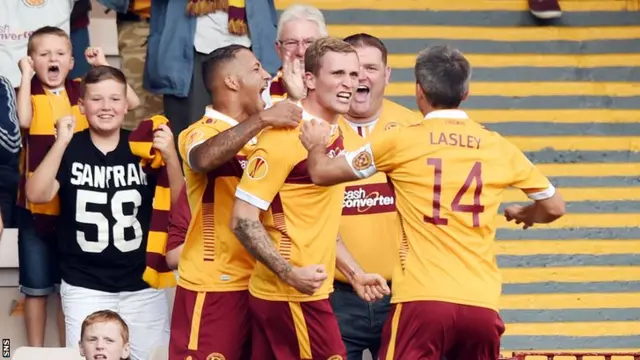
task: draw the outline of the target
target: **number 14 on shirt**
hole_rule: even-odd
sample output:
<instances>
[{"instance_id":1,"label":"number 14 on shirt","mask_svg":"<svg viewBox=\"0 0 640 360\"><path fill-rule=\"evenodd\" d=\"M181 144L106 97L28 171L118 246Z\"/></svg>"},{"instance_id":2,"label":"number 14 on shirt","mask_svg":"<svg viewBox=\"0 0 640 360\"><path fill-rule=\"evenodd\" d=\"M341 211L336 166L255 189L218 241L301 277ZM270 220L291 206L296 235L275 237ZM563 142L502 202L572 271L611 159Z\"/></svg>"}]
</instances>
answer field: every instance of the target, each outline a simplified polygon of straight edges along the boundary
<instances>
[{"instance_id":1,"label":"number 14 on shirt","mask_svg":"<svg viewBox=\"0 0 640 360\"><path fill-rule=\"evenodd\" d=\"M480 202L483 187L482 174L482 162L475 162L471 168L462 186L460 187L451 203L451 210L454 212L472 213L473 227L480 227L480 222L479 217L480 213L484 212L484 207ZM438 158L428 158L427 165L433 167L434 171L433 193L433 216L424 215L424 221L436 225L448 225L448 219L441 216L442 188L442 175L446 168L444 168L442 159ZM463 196L470 190L472 186L475 186L473 190L473 204L462 204L461 201Z\"/></svg>"}]
</instances>

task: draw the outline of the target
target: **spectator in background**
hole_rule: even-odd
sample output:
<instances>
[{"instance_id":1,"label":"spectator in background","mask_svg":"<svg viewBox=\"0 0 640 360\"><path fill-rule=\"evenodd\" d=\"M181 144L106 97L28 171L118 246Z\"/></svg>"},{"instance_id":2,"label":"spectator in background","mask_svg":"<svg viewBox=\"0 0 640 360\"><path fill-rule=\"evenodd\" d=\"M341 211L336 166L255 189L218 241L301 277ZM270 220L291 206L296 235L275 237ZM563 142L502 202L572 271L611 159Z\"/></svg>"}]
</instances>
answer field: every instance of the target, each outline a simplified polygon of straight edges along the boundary
<instances>
[{"instance_id":1,"label":"spectator in background","mask_svg":"<svg viewBox=\"0 0 640 360\"><path fill-rule=\"evenodd\" d=\"M89 31L88 28L90 21L89 14L91 10L91 0L75 0L70 19L70 36L74 60L74 66L69 75L70 78L78 78L82 77L91 69L91 65L86 60L84 52L90 45Z\"/></svg>"},{"instance_id":2,"label":"spectator in background","mask_svg":"<svg viewBox=\"0 0 640 360\"><path fill-rule=\"evenodd\" d=\"M275 43L276 52L282 63L285 63L287 59L291 60L292 64L299 63L300 71L302 77L304 74L304 55L307 49L313 41L319 38L326 37L328 34L324 17L320 10L310 5L302 5L297 4L291 6L284 11L279 18L277 29L277 35ZM269 86L269 91L263 92L263 97L267 106L271 106L273 102L287 97L287 93L294 90L292 87L305 86L301 83L299 84L291 79L283 79L283 72L281 67L275 76L272 80ZM295 89L296 93L300 92L304 93L304 89Z\"/></svg>"},{"instance_id":3,"label":"spectator in background","mask_svg":"<svg viewBox=\"0 0 640 360\"><path fill-rule=\"evenodd\" d=\"M16 95L13 87L8 78L0 75L0 216L0 237L3 226L9 227L13 227L13 214L16 201L17 191L19 180L19 171L18 166L19 154L21 147L21 137L17 113Z\"/></svg>"},{"instance_id":4,"label":"spectator in background","mask_svg":"<svg viewBox=\"0 0 640 360\"><path fill-rule=\"evenodd\" d=\"M116 360L129 359L130 352L129 335L129 329L127 325L120 315L113 311L109 310L101 310L93 313L86 317L81 326L81 338L79 342L80 355L86 359L91 360L99 359L110 360Z\"/></svg>"},{"instance_id":5,"label":"spectator in background","mask_svg":"<svg viewBox=\"0 0 640 360\"><path fill-rule=\"evenodd\" d=\"M42 1L32 0L10 1L0 1L0 34L4 35L0 37L0 75L7 77L14 88L20 87L21 73L17 65L20 59L27 55L27 45L29 37L33 31L44 26L52 26L60 28L68 34L70 30L70 17L74 0L54 0Z\"/></svg>"},{"instance_id":6,"label":"spectator in background","mask_svg":"<svg viewBox=\"0 0 640 360\"><path fill-rule=\"evenodd\" d=\"M232 44L248 45L269 72L274 73L278 66L277 58L272 45L275 40L275 25L277 17L273 0L230 0L228 7L216 6L220 1L172 0L152 0L151 5L150 33L145 68L144 82L145 88L152 92L164 95L164 113L171 121L173 132L177 135L189 125L202 117L206 107L211 101L202 79L202 62L206 55L218 48Z\"/></svg>"}]
</instances>

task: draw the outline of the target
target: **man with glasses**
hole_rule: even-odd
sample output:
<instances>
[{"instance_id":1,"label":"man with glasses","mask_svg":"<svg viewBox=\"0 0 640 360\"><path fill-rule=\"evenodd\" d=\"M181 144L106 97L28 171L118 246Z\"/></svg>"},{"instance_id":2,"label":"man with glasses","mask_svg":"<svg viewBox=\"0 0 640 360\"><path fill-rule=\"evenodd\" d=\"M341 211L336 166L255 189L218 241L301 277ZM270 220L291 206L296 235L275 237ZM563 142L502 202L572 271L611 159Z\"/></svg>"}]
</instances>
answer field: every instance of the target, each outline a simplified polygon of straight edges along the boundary
<instances>
[{"instance_id":1,"label":"man with glasses","mask_svg":"<svg viewBox=\"0 0 640 360\"><path fill-rule=\"evenodd\" d=\"M289 7L281 14L278 22L276 43L275 44L277 53L283 64L283 68L281 68L273 79L269 87L269 91L262 94L267 106L271 106L273 103L288 97L293 93L298 94L305 91L302 81L305 51L316 39L328 36L324 17L320 10L312 6L296 4Z\"/></svg>"}]
</instances>

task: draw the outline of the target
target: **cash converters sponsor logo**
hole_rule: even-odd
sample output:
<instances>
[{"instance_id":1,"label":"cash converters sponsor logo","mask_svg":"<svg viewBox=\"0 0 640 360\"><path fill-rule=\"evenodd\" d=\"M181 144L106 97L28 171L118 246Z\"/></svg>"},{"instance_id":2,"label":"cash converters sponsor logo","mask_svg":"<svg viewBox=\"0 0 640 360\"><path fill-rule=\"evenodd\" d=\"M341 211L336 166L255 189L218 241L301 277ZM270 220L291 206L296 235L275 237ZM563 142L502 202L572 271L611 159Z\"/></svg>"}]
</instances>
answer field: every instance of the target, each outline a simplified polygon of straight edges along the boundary
<instances>
[{"instance_id":1,"label":"cash converters sponsor logo","mask_svg":"<svg viewBox=\"0 0 640 360\"><path fill-rule=\"evenodd\" d=\"M355 186L349 186L345 189L345 193L343 203L343 215L354 215L392 212L396 210L395 203L395 198L393 192L387 183L379 183L377 184L370 184Z\"/></svg>"},{"instance_id":2,"label":"cash converters sponsor logo","mask_svg":"<svg viewBox=\"0 0 640 360\"><path fill-rule=\"evenodd\" d=\"M0 41L18 41L25 40L29 38L33 32L31 31L26 31L17 29L13 29L8 25L0 25Z\"/></svg>"}]
</instances>

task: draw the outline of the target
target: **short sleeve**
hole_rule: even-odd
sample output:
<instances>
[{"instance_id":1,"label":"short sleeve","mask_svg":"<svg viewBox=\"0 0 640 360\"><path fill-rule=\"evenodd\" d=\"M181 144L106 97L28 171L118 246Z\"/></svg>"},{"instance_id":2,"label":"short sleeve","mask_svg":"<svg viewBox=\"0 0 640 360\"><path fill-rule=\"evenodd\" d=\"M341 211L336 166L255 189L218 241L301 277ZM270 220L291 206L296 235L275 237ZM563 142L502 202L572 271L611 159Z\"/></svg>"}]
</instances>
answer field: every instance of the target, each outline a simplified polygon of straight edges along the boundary
<instances>
[{"instance_id":1,"label":"short sleeve","mask_svg":"<svg viewBox=\"0 0 640 360\"><path fill-rule=\"evenodd\" d=\"M166 251L172 250L178 247L184 243L191 220L191 214L185 185L182 189L176 204L171 209L169 213L168 238L166 247Z\"/></svg>"},{"instance_id":2,"label":"short sleeve","mask_svg":"<svg viewBox=\"0 0 640 360\"><path fill-rule=\"evenodd\" d=\"M202 122L200 122L192 125L180 133L178 141L178 144L180 155L184 162L191 168L189 157L191 151L209 139L225 130L216 125L217 121L211 124L207 124Z\"/></svg>"},{"instance_id":3,"label":"short sleeve","mask_svg":"<svg viewBox=\"0 0 640 360\"><path fill-rule=\"evenodd\" d=\"M513 179L509 185L521 190L532 200L543 200L552 197L555 193L555 188L548 179L540 171L516 146L505 140L505 152L508 157Z\"/></svg>"},{"instance_id":4,"label":"short sleeve","mask_svg":"<svg viewBox=\"0 0 640 360\"><path fill-rule=\"evenodd\" d=\"M294 150L295 144L289 136L292 132L281 130L273 130L265 133L259 137L255 150L249 155L246 167L241 180L236 190L236 198L243 200L264 211L268 209L273 199L282 187L290 173L296 160L292 155L298 153ZM299 142L296 136L295 141Z\"/></svg>"},{"instance_id":5,"label":"short sleeve","mask_svg":"<svg viewBox=\"0 0 640 360\"><path fill-rule=\"evenodd\" d=\"M398 139L401 135L402 128L397 127L372 136L370 142L356 150L345 153L346 160L351 168L360 179L367 178L373 175L377 172L389 172L395 168L395 155L397 151Z\"/></svg>"}]
</instances>

